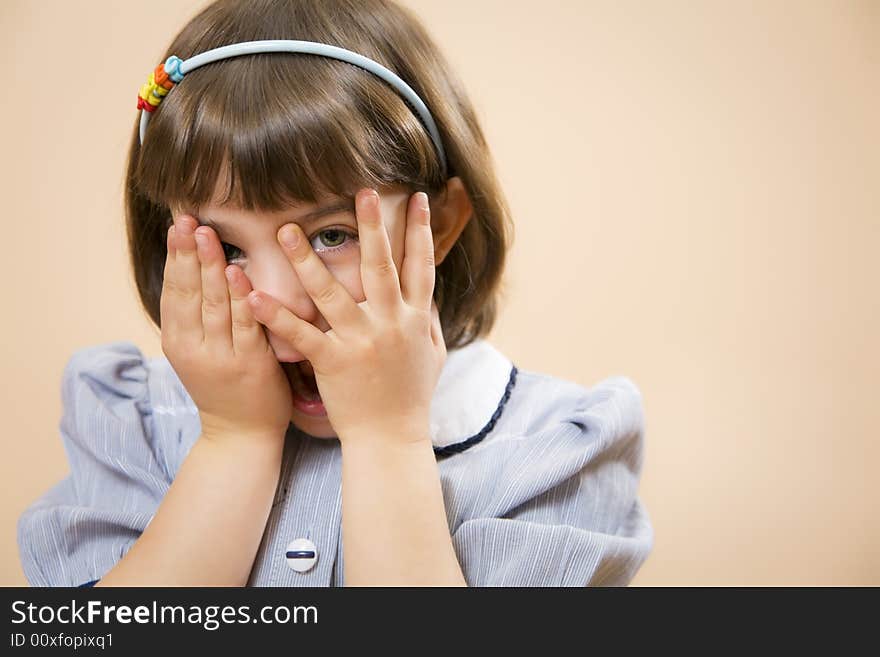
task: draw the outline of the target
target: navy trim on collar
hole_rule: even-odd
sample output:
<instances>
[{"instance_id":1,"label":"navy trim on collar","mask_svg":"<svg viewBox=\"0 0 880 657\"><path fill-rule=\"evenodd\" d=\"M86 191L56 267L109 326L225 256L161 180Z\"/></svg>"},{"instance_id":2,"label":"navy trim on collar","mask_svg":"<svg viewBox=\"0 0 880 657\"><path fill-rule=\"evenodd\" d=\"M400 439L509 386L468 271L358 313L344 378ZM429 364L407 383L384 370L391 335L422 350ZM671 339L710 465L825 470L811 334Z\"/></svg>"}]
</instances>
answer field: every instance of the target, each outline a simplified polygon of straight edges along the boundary
<instances>
[{"instance_id":1,"label":"navy trim on collar","mask_svg":"<svg viewBox=\"0 0 880 657\"><path fill-rule=\"evenodd\" d=\"M494 413L486 425L476 434L463 441L442 447L433 447L434 451L437 456L445 456L461 452L482 441L484 437L491 432L500 416L508 400L515 385L518 369L513 364L510 374L504 393Z\"/></svg>"}]
</instances>

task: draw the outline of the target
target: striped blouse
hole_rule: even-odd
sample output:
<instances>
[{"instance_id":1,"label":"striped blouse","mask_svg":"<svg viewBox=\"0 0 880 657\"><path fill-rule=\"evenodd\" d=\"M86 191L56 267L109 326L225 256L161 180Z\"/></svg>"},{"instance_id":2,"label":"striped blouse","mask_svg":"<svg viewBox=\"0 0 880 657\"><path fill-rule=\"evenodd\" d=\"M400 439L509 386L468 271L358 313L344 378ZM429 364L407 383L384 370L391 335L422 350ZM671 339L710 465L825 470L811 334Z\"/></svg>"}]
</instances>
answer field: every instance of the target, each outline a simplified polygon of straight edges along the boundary
<instances>
[{"instance_id":1,"label":"striped blouse","mask_svg":"<svg viewBox=\"0 0 880 657\"><path fill-rule=\"evenodd\" d=\"M611 377L590 388L544 374L521 370L484 338L449 352L432 401L430 425L451 537L463 573L470 586L607 586L628 584L653 548L653 529L637 492L644 451L644 425L641 392L626 376ZM122 341L81 348L69 360L63 372L60 435L71 472L32 503L17 520L17 540L24 573L32 586L92 586L123 557L148 524L201 430L197 408L165 357L146 359L134 343ZM290 423L278 485L248 586L340 586L344 585L343 540L341 529L341 451L338 439L313 438Z\"/></svg>"}]
</instances>

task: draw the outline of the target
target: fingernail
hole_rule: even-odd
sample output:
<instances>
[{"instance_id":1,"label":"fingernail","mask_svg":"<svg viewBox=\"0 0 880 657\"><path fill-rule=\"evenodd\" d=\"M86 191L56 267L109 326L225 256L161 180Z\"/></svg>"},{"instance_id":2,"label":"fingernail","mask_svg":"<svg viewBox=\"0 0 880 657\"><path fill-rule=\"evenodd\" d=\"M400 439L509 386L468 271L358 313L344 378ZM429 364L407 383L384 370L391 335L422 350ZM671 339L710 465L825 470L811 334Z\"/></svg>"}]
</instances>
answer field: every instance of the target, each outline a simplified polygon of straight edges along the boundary
<instances>
[{"instance_id":1,"label":"fingernail","mask_svg":"<svg viewBox=\"0 0 880 657\"><path fill-rule=\"evenodd\" d=\"M281 230L280 237L283 244L289 248L295 248L299 241L299 236L296 230L291 226L286 226Z\"/></svg>"},{"instance_id":2,"label":"fingernail","mask_svg":"<svg viewBox=\"0 0 880 657\"><path fill-rule=\"evenodd\" d=\"M248 296L250 303L254 306L259 306L263 301L261 297L254 292L251 292Z\"/></svg>"},{"instance_id":3,"label":"fingernail","mask_svg":"<svg viewBox=\"0 0 880 657\"><path fill-rule=\"evenodd\" d=\"M429 202L427 194L423 192L418 192L418 198L417 203L418 201L419 207L423 210L429 210Z\"/></svg>"},{"instance_id":4,"label":"fingernail","mask_svg":"<svg viewBox=\"0 0 880 657\"><path fill-rule=\"evenodd\" d=\"M202 232L195 231L194 235L197 243L200 247L206 247L208 242L207 240L207 236Z\"/></svg>"}]
</instances>

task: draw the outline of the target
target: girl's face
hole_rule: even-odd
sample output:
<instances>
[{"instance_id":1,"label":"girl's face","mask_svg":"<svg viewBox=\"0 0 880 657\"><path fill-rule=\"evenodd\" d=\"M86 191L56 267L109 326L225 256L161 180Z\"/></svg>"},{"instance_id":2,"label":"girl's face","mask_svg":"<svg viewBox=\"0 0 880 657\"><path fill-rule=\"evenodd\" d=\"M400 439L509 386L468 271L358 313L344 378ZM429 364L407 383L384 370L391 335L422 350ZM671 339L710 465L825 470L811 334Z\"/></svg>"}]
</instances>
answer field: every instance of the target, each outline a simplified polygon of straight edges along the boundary
<instances>
[{"instance_id":1,"label":"girl's face","mask_svg":"<svg viewBox=\"0 0 880 657\"><path fill-rule=\"evenodd\" d=\"M360 250L353 199L349 204L342 197L324 196L318 203L298 205L279 213L254 213L217 205L213 202L196 210L185 208L172 212L175 217L180 213L189 213L196 217L201 225L208 225L216 232L226 254L228 264L236 264L242 268L254 288L270 294L297 316L326 332L331 328L307 292L277 239L281 227L290 222L300 224L312 247L329 271L346 289L357 304L366 300L360 274ZM378 188L382 215L389 237L394 261L399 275L404 253L406 214L410 193L402 187ZM315 437L332 439L336 436L326 415L318 416L306 415L294 407L291 421L301 430ZM266 329L267 338L278 359L291 362L305 360L305 356L280 336Z\"/></svg>"}]
</instances>

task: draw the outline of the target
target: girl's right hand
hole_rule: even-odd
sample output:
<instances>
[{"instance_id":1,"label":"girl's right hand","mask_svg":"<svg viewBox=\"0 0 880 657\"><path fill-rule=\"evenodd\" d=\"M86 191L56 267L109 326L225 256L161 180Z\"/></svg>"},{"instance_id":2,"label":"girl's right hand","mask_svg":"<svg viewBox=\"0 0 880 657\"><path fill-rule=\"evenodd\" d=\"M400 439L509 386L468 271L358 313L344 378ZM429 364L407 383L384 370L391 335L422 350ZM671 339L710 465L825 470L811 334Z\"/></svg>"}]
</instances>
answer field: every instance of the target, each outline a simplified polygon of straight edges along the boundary
<instances>
[{"instance_id":1,"label":"girl's right hand","mask_svg":"<svg viewBox=\"0 0 880 657\"><path fill-rule=\"evenodd\" d=\"M254 317L246 300L252 288L243 271L236 265L226 266L226 258L217 235L208 227L199 227L198 234L205 234L204 244L197 245L194 231L200 225L192 216L184 214L177 217L167 236L167 253L160 306L162 350L199 410L203 436L216 439L253 438L283 441L292 415L292 396L288 380L266 338L263 326Z\"/></svg>"}]
</instances>

